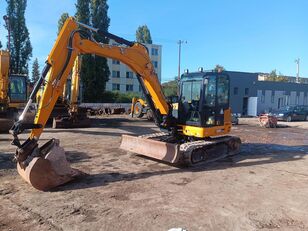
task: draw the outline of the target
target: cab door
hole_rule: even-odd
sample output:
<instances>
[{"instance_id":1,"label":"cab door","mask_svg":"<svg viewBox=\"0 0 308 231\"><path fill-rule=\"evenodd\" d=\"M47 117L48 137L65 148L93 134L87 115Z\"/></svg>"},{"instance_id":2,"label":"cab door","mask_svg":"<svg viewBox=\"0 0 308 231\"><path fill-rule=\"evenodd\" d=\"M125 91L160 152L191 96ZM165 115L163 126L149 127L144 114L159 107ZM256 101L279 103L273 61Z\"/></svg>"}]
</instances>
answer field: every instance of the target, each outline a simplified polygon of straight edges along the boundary
<instances>
[{"instance_id":1,"label":"cab door","mask_svg":"<svg viewBox=\"0 0 308 231\"><path fill-rule=\"evenodd\" d=\"M202 120L201 115L199 110L200 106L200 97L202 88L202 79L198 78L194 79L182 81L181 86L181 92L180 99L178 107L179 111L178 115L179 119L180 122L187 125L197 126L201 126Z\"/></svg>"},{"instance_id":2,"label":"cab door","mask_svg":"<svg viewBox=\"0 0 308 231\"><path fill-rule=\"evenodd\" d=\"M224 111L229 108L229 77L224 74L212 74L205 77L204 84L204 96L203 101L202 114L204 114L205 121L204 122L204 126L208 127L215 126L220 126L224 125Z\"/></svg>"}]
</instances>

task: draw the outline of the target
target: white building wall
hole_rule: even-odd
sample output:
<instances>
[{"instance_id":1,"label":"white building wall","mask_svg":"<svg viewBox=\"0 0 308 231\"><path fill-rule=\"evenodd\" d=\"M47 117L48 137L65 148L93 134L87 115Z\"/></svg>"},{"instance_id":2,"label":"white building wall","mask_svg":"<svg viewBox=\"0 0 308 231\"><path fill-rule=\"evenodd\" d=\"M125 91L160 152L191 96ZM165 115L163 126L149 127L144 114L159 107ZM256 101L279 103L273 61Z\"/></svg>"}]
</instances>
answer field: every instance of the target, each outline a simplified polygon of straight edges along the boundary
<instances>
[{"instance_id":1,"label":"white building wall","mask_svg":"<svg viewBox=\"0 0 308 231\"><path fill-rule=\"evenodd\" d=\"M132 72L132 70L124 64L120 62L121 63L116 63L111 59L107 59L107 61L110 71L110 75L109 80L106 84L106 89L107 91L111 91L115 90L113 85L120 85L119 91L124 93L127 92L141 92L136 74L137 73L133 73L133 78L127 78L126 75L127 72ZM161 82L161 71L162 67L161 63L162 57L162 47L161 45L153 44L145 44L145 45L148 49L150 58L151 58L153 64L157 75L160 82ZM119 71L120 73L120 77L114 77L113 74L114 71ZM115 41L111 41L110 44L112 45L116 45ZM132 84L132 90L130 87Z\"/></svg>"}]
</instances>

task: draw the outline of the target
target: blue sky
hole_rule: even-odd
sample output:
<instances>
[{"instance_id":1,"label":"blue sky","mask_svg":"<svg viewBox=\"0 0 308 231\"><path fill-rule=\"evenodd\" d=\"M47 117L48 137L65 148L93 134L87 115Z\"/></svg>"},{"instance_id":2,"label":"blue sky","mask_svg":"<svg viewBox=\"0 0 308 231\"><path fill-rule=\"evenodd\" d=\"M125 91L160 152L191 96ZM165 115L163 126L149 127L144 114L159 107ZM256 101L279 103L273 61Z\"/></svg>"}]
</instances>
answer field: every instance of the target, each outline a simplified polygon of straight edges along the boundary
<instances>
[{"instance_id":1,"label":"blue sky","mask_svg":"<svg viewBox=\"0 0 308 231\"><path fill-rule=\"evenodd\" d=\"M211 69L217 64L221 64L228 70L255 72L268 72L275 69L283 74L296 76L296 69L295 58L301 58L300 75L308 77L308 28L307 24L308 20L308 1L304 0L215 0L158 0L154 1L134 0L127 1L121 0L109 0L109 15L111 19L110 32L131 40L135 40L135 31L139 25L147 24L150 29L154 43L161 44L163 48L162 61L162 76L163 82L177 76L178 54L177 40L188 40L182 47L182 56L181 71L187 68L191 71L195 71L201 66L207 69ZM28 6L26 12L26 22L30 32L30 36L33 48L33 57L37 57L42 66L56 39L57 23L60 16L64 11L74 16L75 10L75 0L52 0L48 1L38 0L28 0ZM6 4L5 0L0 0L0 18L5 14ZM4 43L7 32L1 24L0 29L0 40Z\"/></svg>"}]
</instances>

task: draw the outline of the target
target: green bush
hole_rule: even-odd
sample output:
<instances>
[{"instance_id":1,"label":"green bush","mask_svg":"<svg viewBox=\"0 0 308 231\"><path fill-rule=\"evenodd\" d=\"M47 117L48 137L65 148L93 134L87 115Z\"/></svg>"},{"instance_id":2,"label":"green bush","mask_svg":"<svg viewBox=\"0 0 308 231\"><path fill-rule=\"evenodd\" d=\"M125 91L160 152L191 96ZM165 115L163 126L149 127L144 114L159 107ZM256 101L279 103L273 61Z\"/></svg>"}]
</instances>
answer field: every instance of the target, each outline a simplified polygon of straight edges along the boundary
<instances>
[{"instance_id":1,"label":"green bush","mask_svg":"<svg viewBox=\"0 0 308 231\"><path fill-rule=\"evenodd\" d=\"M117 91L107 91L103 93L102 98L102 102L105 103L131 103L133 97L140 97L140 94L135 92L122 93Z\"/></svg>"}]
</instances>

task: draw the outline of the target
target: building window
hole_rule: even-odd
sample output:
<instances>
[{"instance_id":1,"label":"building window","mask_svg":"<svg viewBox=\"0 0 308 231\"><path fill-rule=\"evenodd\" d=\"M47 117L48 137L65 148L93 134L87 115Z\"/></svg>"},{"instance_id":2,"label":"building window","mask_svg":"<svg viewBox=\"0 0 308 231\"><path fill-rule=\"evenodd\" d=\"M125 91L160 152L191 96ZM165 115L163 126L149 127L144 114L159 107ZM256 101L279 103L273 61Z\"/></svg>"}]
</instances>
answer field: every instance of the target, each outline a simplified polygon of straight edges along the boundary
<instances>
[{"instance_id":1,"label":"building window","mask_svg":"<svg viewBox=\"0 0 308 231\"><path fill-rule=\"evenodd\" d=\"M156 48L152 48L151 50L151 54L157 56L158 56L158 49Z\"/></svg>"},{"instance_id":2,"label":"building window","mask_svg":"<svg viewBox=\"0 0 308 231\"><path fill-rule=\"evenodd\" d=\"M158 66L158 62L157 61L153 61L153 65L156 69Z\"/></svg>"},{"instance_id":3,"label":"building window","mask_svg":"<svg viewBox=\"0 0 308 231\"><path fill-rule=\"evenodd\" d=\"M245 88L245 95L248 95L249 93L249 88Z\"/></svg>"},{"instance_id":4,"label":"building window","mask_svg":"<svg viewBox=\"0 0 308 231\"><path fill-rule=\"evenodd\" d=\"M142 92L143 91L141 85L139 85L139 92Z\"/></svg>"},{"instance_id":5,"label":"building window","mask_svg":"<svg viewBox=\"0 0 308 231\"><path fill-rule=\"evenodd\" d=\"M120 84L112 84L112 90L117 91L121 90L120 89Z\"/></svg>"},{"instance_id":6,"label":"building window","mask_svg":"<svg viewBox=\"0 0 308 231\"><path fill-rule=\"evenodd\" d=\"M112 77L119 78L120 78L120 71L112 71Z\"/></svg>"},{"instance_id":7,"label":"building window","mask_svg":"<svg viewBox=\"0 0 308 231\"><path fill-rule=\"evenodd\" d=\"M133 91L133 85L132 84L128 84L127 86L126 84L126 91Z\"/></svg>"},{"instance_id":8,"label":"building window","mask_svg":"<svg viewBox=\"0 0 308 231\"><path fill-rule=\"evenodd\" d=\"M234 95L238 95L238 87L234 87L234 92L233 90Z\"/></svg>"},{"instance_id":9,"label":"building window","mask_svg":"<svg viewBox=\"0 0 308 231\"><path fill-rule=\"evenodd\" d=\"M129 71L127 72L126 73L126 78L133 78L133 72Z\"/></svg>"},{"instance_id":10,"label":"building window","mask_svg":"<svg viewBox=\"0 0 308 231\"><path fill-rule=\"evenodd\" d=\"M112 64L115 64L120 65L120 61L118 60L112 59Z\"/></svg>"},{"instance_id":11,"label":"building window","mask_svg":"<svg viewBox=\"0 0 308 231\"><path fill-rule=\"evenodd\" d=\"M285 105L289 105L289 99L290 99L289 95L286 95L285 98Z\"/></svg>"}]
</instances>

